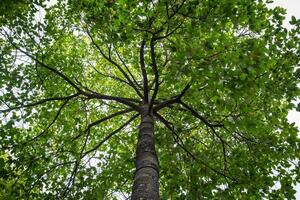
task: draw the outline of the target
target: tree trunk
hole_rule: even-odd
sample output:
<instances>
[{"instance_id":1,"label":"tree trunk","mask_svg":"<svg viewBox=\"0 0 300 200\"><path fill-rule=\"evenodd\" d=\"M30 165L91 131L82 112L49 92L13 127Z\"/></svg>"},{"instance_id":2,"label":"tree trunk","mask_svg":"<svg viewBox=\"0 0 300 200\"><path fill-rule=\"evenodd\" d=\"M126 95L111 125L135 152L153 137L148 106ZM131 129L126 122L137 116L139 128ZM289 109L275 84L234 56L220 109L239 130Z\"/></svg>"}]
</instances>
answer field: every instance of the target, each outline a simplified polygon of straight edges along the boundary
<instances>
[{"instance_id":1,"label":"tree trunk","mask_svg":"<svg viewBox=\"0 0 300 200\"><path fill-rule=\"evenodd\" d=\"M148 105L144 105L142 109L141 114L141 122L139 128L139 132L137 145L136 152L136 169L131 199L134 200L159 200L159 170L158 161L155 149L154 134L154 123L152 115L148 113L148 109L149 109Z\"/></svg>"}]
</instances>

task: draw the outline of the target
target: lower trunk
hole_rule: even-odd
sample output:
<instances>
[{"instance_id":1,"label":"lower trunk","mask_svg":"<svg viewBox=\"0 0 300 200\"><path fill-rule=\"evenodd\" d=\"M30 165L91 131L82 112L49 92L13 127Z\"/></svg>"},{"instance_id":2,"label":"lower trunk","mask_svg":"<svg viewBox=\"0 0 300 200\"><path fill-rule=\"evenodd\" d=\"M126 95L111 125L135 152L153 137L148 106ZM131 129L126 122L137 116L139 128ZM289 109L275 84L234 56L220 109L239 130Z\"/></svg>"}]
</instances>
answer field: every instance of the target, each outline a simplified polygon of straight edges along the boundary
<instances>
[{"instance_id":1,"label":"lower trunk","mask_svg":"<svg viewBox=\"0 0 300 200\"><path fill-rule=\"evenodd\" d=\"M141 115L141 122L139 128L139 132L137 145L136 152L136 169L131 199L134 200L159 200L159 176L158 171L159 171L157 155L156 156L154 137L154 127L153 116L148 113L148 106L144 106Z\"/></svg>"}]
</instances>

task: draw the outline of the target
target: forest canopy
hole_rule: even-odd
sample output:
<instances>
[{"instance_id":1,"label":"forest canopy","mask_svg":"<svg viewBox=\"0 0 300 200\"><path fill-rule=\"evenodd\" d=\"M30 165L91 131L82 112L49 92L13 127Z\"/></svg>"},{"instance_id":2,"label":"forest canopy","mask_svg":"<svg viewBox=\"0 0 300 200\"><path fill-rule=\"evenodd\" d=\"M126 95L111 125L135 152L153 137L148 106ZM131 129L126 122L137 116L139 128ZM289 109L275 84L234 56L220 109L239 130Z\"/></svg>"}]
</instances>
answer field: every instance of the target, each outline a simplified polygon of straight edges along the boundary
<instances>
[{"instance_id":1,"label":"forest canopy","mask_svg":"<svg viewBox=\"0 0 300 200\"><path fill-rule=\"evenodd\" d=\"M282 26L286 11L281 7L270 8L266 5L272 1L252 0L143 0L139 1L119 0L67 0L57 1L35 0L21 0L17 1L3 0L0 6L0 199L203 199L295 199L295 185L300 182L300 140L296 126L287 121L288 111L295 108L300 109L294 102L300 95L299 87L300 77L300 20L292 17L290 21L292 28L288 30Z\"/></svg>"}]
</instances>

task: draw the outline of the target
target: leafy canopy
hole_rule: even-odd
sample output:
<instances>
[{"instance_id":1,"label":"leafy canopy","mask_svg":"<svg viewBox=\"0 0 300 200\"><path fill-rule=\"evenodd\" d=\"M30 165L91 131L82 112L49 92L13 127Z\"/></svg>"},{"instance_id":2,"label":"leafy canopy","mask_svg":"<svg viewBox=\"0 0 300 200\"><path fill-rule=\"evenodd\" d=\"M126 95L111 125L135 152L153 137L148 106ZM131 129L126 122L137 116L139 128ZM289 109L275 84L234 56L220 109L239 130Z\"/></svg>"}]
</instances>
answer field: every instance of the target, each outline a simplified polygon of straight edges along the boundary
<instances>
[{"instance_id":1,"label":"leafy canopy","mask_svg":"<svg viewBox=\"0 0 300 200\"><path fill-rule=\"evenodd\" d=\"M130 195L134 171L135 149L139 120L136 109L142 103L141 99L149 94L155 113L155 135L160 167L160 187L161 199L196 199L201 197L209 199L295 199L293 186L299 181L300 148L295 125L289 124L286 118L288 111L296 106L291 102L299 96L299 74L300 42L299 37L300 21L292 17L293 29L287 30L282 25L286 11L281 8L268 9L265 2L246 0L171 0L143 1L109 0L105 1L81 0L50 2L24 1L4 1L0 6L0 102L1 117L0 148L0 197L15 199L53 199L66 196L70 199L110 199ZM145 92L145 87L150 88L150 93ZM149 81L145 85L145 73Z\"/></svg>"}]
</instances>

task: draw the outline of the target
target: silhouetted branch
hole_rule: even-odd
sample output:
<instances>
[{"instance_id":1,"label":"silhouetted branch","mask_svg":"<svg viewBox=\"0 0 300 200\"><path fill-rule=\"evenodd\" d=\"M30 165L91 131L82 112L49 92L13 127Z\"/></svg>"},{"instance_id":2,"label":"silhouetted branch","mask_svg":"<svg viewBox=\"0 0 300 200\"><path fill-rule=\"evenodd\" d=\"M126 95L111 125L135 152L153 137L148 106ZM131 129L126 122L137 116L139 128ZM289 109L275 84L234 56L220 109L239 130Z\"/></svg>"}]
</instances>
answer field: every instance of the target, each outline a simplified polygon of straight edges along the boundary
<instances>
[{"instance_id":1,"label":"silhouetted branch","mask_svg":"<svg viewBox=\"0 0 300 200\"><path fill-rule=\"evenodd\" d=\"M255 140L254 138L250 138L246 136L242 133L239 132L235 130L234 131L230 131L227 127L224 126L224 128L228 133L232 133L232 132L238 135L240 138L239 140L243 139L244 141L258 144L262 144L256 141Z\"/></svg>"},{"instance_id":2,"label":"silhouetted branch","mask_svg":"<svg viewBox=\"0 0 300 200\"><path fill-rule=\"evenodd\" d=\"M27 141L21 145L24 145L30 142L35 140L45 133L56 121L58 118L62 110L66 105L70 99L67 99L61 106L55 116L51 122L41 133L37 135L33 138L28 141Z\"/></svg>"},{"instance_id":3,"label":"silhouetted branch","mask_svg":"<svg viewBox=\"0 0 300 200\"><path fill-rule=\"evenodd\" d=\"M155 51L155 44L154 34L150 42L150 53L151 57L152 67L154 74L154 81L155 83L154 90L149 106L149 112L151 111L155 100L159 89L159 75L157 67Z\"/></svg>"},{"instance_id":4,"label":"silhouetted branch","mask_svg":"<svg viewBox=\"0 0 300 200\"><path fill-rule=\"evenodd\" d=\"M183 20L180 24L171 31L167 33L167 34L163 36L155 37L156 42L158 40L164 39L168 37L178 30L182 25L184 22Z\"/></svg>"},{"instance_id":5,"label":"silhouetted branch","mask_svg":"<svg viewBox=\"0 0 300 200\"><path fill-rule=\"evenodd\" d=\"M214 126L215 127L224 127L224 125L222 124L211 124L206 118L202 116L196 111L191 107L187 105L187 104L182 101L178 102L185 108L195 117L199 119L206 125L214 132L215 132Z\"/></svg>"},{"instance_id":6,"label":"silhouetted branch","mask_svg":"<svg viewBox=\"0 0 300 200\"><path fill-rule=\"evenodd\" d=\"M86 133L94 126L98 125L103 122L105 121L113 118L120 115L131 112L132 111L134 110L132 109L127 109L117 112L105 117L98 120L92 123L90 123L87 127L83 132L84 133L79 134L71 140L73 141L80 137L81 135Z\"/></svg>"},{"instance_id":7,"label":"silhouetted branch","mask_svg":"<svg viewBox=\"0 0 300 200\"><path fill-rule=\"evenodd\" d=\"M87 33L91 40L93 44L98 50L103 57L109 62L118 68L118 69L123 75L129 83L131 86L142 99L143 97L143 96L138 89L134 84L131 79L118 63L117 63L106 55L105 54L100 47L95 41L94 39L88 30L86 30Z\"/></svg>"},{"instance_id":8,"label":"silhouetted branch","mask_svg":"<svg viewBox=\"0 0 300 200\"><path fill-rule=\"evenodd\" d=\"M73 186L75 181L75 179L78 169L78 167L80 163L80 161L75 161L73 170L72 171L71 175L68 180L68 182L65 186L63 193L61 196L62 199L66 198L71 189L71 186Z\"/></svg>"},{"instance_id":9,"label":"silhouetted branch","mask_svg":"<svg viewBox=\"0 0 300 200\"><path fill-rule=\"evenodd\" d=\"M67 76L56 69L51 67L46 64L42 62L34 56L30 54L16 45L12 40L6 31L3 32L5 32L5 36L9 39L8 40L12 46L13 46L18 50L36 62L41 66L51 71L63 79L68 83L74 88L78 91L81 91L81 89L68 77Z\"/></svg>"},{"instance_id":10,"label":"silhouetted branch","mask_svg":"<svg viewBox=\"0 0 300 200\"><path fill-rule=\"evenodd\" d=\"M149 99L148 94L149 94L148 83L147 73L145 67L144 54L144 50L146 42L146 41L144 38L142 42L141 41L140 54L140 66L142 74L143 80L144 99L144 102L147 103L148 103Z\"/></svg>"},{"instance_id":11,"label":"silhouetted branch","mask_svg":"<svg viewBox=\"0 0 300 200\"><path fill-rule=\"evenodd\" d=\"M232 147L224 140L223 139L217 132L216 133L215 127L224 127L224 125L222 124L212 124L207 121L204 117L199 114L192 108L186 104L181 101L180 104L182 105L192 113L192 115L201 120L213 133L215 135L218 137L222 144L222 146L225 144L230 147Z\"/></svg>"},{"instance_id":12,"label":"silhouetted branch","mask_svg":"<svg viewBox=\"0 0 300 200\"><path fill-rule=\"evenodd\" d=\"M124 60L123 58L122 60L122 58L117 50L115 50L117 55L117 56L124 66L129 74L133 81L136 85L138 87L141 89L142 89L142 88L139 83L138 83L136 79L129 69Z\"/></svg>"},{"instance_id":13,"label":"silhouetted branch","mask_svg":"<svg viewBox=\"0 0 300 200\"><path fill-rule=\"evenodd\" d=\"M133 30L145 32L152 34L153 34L155 33L151 30L142 28L133 28Z\"/></svg>"},{"instance_id":14,"label":"silhouetted branch","mask_svg":"<svg viewBox=\"0 0 300 200\"><path fill-rule=\"evenodd\" d=\"M171 13L171 16L170 14L168 20L169 20L175 16L183 6L186 1L187 0L183 0L180 5L175 5L175 9L172 8L173 13Z\"/></svg>"},{"instance_id":15,"label":"silhouetted branch","mask_svg":"<svg viewBox=\"0 0 300 200\"><path fill-rule=\"evenodd\" d=\"M110 138L121 130L137 117L140 114L137 114L132 117L130 119L117 129L115 130L104 138L104 139L93 148L89 150L82 154L84 155L80 156L83 158L84 157L91 152L95 151L96 150L104 143L110 139Z\"/></svg>"},{"instance_id":16,"label":"silhouetted branch","mask_svg":"<svg viewBox=\"0 0 300 200\"><path fill-rule=\"evenodd\" d=\"M166 120L166 119L156 112L155 111L155 116L171 131L174 136L175 134L175 138L173 137L175 141L178 145L181 148L194 160L199 162L209 169L222 176L226 178L228 178L236 182L239 182L234 178L229 176L213 168L203 161L199 159L184 146L183 142L179 136L174 129L170 122Z\"/></svg>"},{"instance_id":17,"label":"silhouetted branch","mask_svg":"<svg viewBox=\"0 0 300 200\"><path fill-rule=\"evenodd\" d=\"M51 101L55 101L68 100L75 97L79 96L79 94L77 93L75 94L73 94L69 96L63 97L56 97L43 99L39 101L32 103L27 104L9 108L10 109L0 110L0 113L9 112L13 110L21 109L22 108L31 107L45 103Z\"/></svg>"},{"instance_id":18,"label":"silhouetted branch","mask_svg":"<svg viewBox=\"0 0 300 200\"><path fill-rule=\"evenodd\" d=\"M170 17L169 12L169 8L168 1L165 1L166 13L168 20Z\"/></svg>"},{"instance_id":19,"label":"silhouetted branch","mask_svg":"<svg viewBox=\"0 0 300 200\"><path fill-rule=\"evenodd\" d=\"M51 173L57 168L60 167L67 165L69 165L74 163L77 161L67 161L69 162L59 163L53 166L49 169L39 175L38 178L37 177L32 185L31 184L30 190L32 190L34 186L38 183L43 176Z\"/></svg>"},{"instance_id":20,"label":"silhouetted branch","mask_svg":"<svg viewBox=\"0 0 300 200\"><path fill-rule=\"evenodd\" d=\"M213 133L213 134L217 136L221 142L223 154L224 162L224 168L227 168L226 149L225 144L230 147L231 147L216 131L214 128L215 127L225 127L223 126L225 125L221 124L214 125L210 123L202 116L192 108L183 102L181 100L180 104L191 112L193 116L194 116L202 121L206 126L210 128L210 129Z\"/></svg>"},{"instance_id":21,"label":"silhouetted branch","mask_svg":"<svg viewBox=\"0 0 300 200\"><path fill-rule=\"evenodd\" d=\"M6 37L8 37L9 41L14 47L27 56L38 63L41 66L51 71L62 78L78 91L78 93L83 95L89 98L95 98L109 100L113 100L124 104L137 109L137 106L129 101L129 99L124 98L120 97L116 97L107 95L100 94L95 92L91 92L89 89L85 88L86 90L90 91L91 93L84 91L77 86L72 80L62 73L56 69L50 67L36 58L20 48L16 45L13 42L10 38L8 34L6 32ZM127 79L129 78L129 82L139 95L142 99L142 96L135 86L133 84L130 79L124 71L118 64L111 60L104 54L100 48L99 48L105 57L105 58L109 60L113 63L118 66L118 69L122 71ZM94 40L91 38L93 42L94 44ZM95 45L97 45L96 42Z\"/></svg>"},{"instance_id":22,"label":"silhouetted branch","mask_svg":"<svg viewBox=\"0 0 300 200\"><path fill-rule=\"evenodd\" d=\"M189 82L184 88L181 92L180 94L170 98L171 99L158 103L155 107L154 105L154 110L157 111L165 107L167 107L175 103L180 103L181 98L182 98L190 87L191 87L192 83L193 82Z\"/></svg>"},{"instance_id":23,"label":"silhouetted branch","mask_svg":"<svg viewBox=\"0 0 300 200\"><path fill-rule=\"evenodd\" d=\"M136 110L140 110L139 109L138 105L137 105L132 102L139 102L138 100L129 98L121 97L112 96L100 94L96 92L92 91L88 92L81 91L83 92L81 94L85 96L89 99L94 99L111 100L116 101L120 103L124 104L131 107L132 108Z\"/></svg>"},{"instance_id":24,"label":"silhouetted branch","mask_svg":"<svg viewBox=\"0 0 300 200\"><path fill-rule=\"evenodd\" d=\"M191 136L191 140L192 139L200 143L208 149L209 147L209 146L197 138L193 136ZM198 127L198 126L197 125L197 127Z\"/></svg>"},{"instance_id":25,"label":"silhouetted branch","mask_svg":"<svg viewBox=\"0 0 300 200\"><path fill-rule=\"evenodd\" d=\"M110 78L126 84L130 86L131 86L128 82L118 77L112 75L106 74L103 73L98 70L93 66L91 64L91 66L96 72L102 76Z\"/></svg>"}]
</instances>

